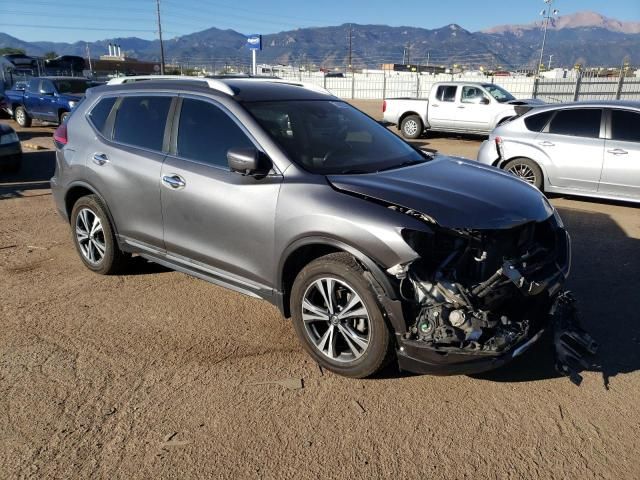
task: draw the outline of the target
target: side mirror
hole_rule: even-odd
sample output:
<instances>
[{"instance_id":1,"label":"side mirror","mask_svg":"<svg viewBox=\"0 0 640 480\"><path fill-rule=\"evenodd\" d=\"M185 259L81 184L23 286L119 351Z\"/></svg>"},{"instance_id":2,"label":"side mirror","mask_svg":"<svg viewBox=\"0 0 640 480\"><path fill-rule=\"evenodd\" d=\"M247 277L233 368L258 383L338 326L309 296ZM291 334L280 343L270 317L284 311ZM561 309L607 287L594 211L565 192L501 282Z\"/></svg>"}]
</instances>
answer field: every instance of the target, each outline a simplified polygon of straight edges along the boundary
<instances>
[{"instance_id":1,"label":"side mirror","mask_svg":"<svg viewBox=\"0 0 640 480\"><path fill-rule=\"evenodd\" d=\"M261 153L256 148L248 148L232 148L227 151L227 158L229 167L231 171L239 173L243 175L251 175L259 173L265 174L269 170L267 163Z\"/></svg>"},{"instance_id":2,"label":"side mirror","mask_svg":"<svg viewBox=\"0 0 640 480\"><path fill-rule=\"evenodd\" d=\"M480 104L486 105L490 104L490 100L488 98L484 97L483 96L480 103L482 103Z\"/></svg>"}]
</instances>

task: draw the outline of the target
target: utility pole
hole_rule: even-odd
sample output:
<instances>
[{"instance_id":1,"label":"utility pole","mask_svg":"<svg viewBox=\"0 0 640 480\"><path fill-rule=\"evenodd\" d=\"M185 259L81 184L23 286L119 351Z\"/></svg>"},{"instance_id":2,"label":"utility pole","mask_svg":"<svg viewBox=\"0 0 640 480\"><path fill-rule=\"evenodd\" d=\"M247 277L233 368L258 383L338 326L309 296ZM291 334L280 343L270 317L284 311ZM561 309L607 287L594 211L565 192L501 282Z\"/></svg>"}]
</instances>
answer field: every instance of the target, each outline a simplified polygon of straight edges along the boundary
<instances>
[{"instance_id":1,"label":"utility pole","mask_svg":"<svg viewBox=\"0 0 640 480\"><path fill-rule=\"evenodd\" d=\"M548 68L546 68L550 71L551 69L552 57L555 55L551 54L549 56Z\"/></svg>"},{"instance_id":2,"label":"utility pole","mask_svg":"<svg viewBox=\"0 0 640 480\"><path fill-rule=\"evenodd\" d=\"M349 24L349 46L348 63L348 67L352 74L353 74L352 58L352 24Z\"/></svg>"},{"instance_id":3,"label":"utility pole","mask_svg":"<svg viewBox=\"0 0 640 480\"><path fill-rule=\"evenodd\" d=\"M91 71L92 77L93 75L92 66L90 52L89 45L90 44L86 43L86 50L89 66L89 70Z\"/></svg>"},{"instance_id":4,"label":"utility pole","mask_svg":"<svg viewBox=\"0 0 640 480\"><path fill-rule=\"evenodd\" d=\"M161 58L160 63L160 71L161 75L165 75L165 64L164 51L162 35L161 21L160 10L160 0L156 0L157 8L157 12L158 30L160 46L160 54Z\"/></svg>"},{"instance_id":5,"label":"utility pole","mask_svg":"<svg viewBox=\"0 0 640 480\"><path fill-rule=\"evenodd\" d=\"M543 9L540 13L544 18L543 25L543 30L544 30L542 43L539 60L537 68L537 75L539 76L542 65L547 33L548 26L550 21L553 16L558 15L559 11L558 9L553 9L552 6L555 0L544 0L544 3L548 5L547 9Z\"/></svg>"}]
</instances>

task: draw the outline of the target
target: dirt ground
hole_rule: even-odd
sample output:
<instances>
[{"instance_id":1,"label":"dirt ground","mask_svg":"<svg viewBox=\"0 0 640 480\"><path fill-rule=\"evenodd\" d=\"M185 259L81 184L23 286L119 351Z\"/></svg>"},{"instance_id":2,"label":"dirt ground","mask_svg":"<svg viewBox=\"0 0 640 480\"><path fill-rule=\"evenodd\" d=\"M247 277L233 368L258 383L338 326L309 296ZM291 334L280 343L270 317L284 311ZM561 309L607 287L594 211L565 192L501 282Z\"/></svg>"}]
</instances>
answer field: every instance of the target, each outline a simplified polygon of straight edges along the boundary
<instances>
[{"instance_id":1,"label":"dirt ground","mask_svg":"<svg viewBox=\"0 0 640 480\"><path fill-rule=\"evenodd\" d=\"M46 182L53 170L53 152L25 150L25 168L17 176L0 176L0 479L27 478L292 478L583 478L640 479L640 259L640 208L628 204L553 198L573 238L573 266L569 285L578 299L585 326L600 343L600 367L586 372L580 388L555 373L548 343L541 344L502 370L476 376L437 377L401 374L393 366L374 379L350 380L322 371L302 352L290 323L282 319L275 307L190 277L137 261L129 275L101 277L84 268L72 245L68 226L57 216ZM427 138L428 147L474 158L479 139ZM51 127L38 127L19 134L25 142L50 146ZM377 104L357 105L375 112Z\"/></svg>"}]
</instances>

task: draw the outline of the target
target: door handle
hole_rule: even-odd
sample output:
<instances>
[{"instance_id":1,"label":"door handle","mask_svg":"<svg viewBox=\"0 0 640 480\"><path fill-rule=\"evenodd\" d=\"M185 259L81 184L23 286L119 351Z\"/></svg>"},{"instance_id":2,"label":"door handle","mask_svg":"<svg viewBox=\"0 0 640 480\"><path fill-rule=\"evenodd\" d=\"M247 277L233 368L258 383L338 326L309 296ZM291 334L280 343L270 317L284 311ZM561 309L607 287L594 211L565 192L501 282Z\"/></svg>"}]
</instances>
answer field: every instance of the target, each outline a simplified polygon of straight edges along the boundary
<instances>
[{"instance_id":1,"label":"door handle","mask_svg":"<svg viewBox=\"0 0 640 480\"><path fill-rule=\"evenodd\" d=\"M544 142L539 142L539 145L546 147L550 147L555 145L554 143L547 141L542 141Z\"/></svg>"},{"instance_id":2,"label":"door handle","mask_svg":"<svg viewBox=\"0 0 640 480\"><path fill-rule=\"evenodd\" d=\"M171 175L163 176L161 181L168 187L174 189L181 189L185 187L186 183L183 178L176 174Z\"/></svg>"},{"instance_id":3,"label":"door handle","mask_svg":"<svg viewBox=\"0 0 640 480\"><path fill-rule=\"evenodd\" d=\"M608 153L610 153L614 155L621 155L628 154L628 152L626 150L618 148L610 150L608 150Z\"/></svg>"},{"instance_id":4,"label":"door handle","mask_svg":"<svg viewBox=\"0 0 640 480\"><path fill-rule=\"evenodd\" d=\"M439 107L439 104L433 104L430 106L435 107Z\"/></svg>"},{"instance_id":5,"label":"door handle","mask_svg":"<svg viewBox=\"0 0 640 480\"><path fill-rule=\"evenodd\" d=\"M460 109L464 109L465 107L463 106L459 106L456 108Z\"/></svg>"},{"instance_id":6,"label":"door handle","mask_svg":"<svg viewBox=\"0 0 640 480\"><path fill-rule=\"evenodd\" d=\"M102 153L94 153L93 157L92 159L94 163L100 166L101 166L109 162L108 156L106 154Z\"/></svg>"}]
</instances>

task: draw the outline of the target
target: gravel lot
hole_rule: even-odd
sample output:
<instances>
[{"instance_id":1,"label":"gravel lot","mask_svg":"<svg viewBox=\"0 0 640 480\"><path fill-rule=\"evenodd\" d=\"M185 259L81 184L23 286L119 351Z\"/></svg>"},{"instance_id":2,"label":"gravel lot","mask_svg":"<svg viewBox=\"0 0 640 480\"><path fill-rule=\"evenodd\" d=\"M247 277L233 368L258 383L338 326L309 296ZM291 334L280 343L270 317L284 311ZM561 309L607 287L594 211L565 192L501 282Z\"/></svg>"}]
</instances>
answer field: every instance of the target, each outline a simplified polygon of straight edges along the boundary
<instances>
[{"instance_id":1,"label":"gravel lot","mask_svg":"<svg viewBox=\"0 0 640 480\"><path fill-rule=\"evenodd\" d=\"M129 276L100 277L84 268L72 245L68 226L57 216L46 182L53 170L53 152L25 150L25 167L19 175L0 177L0 478L381 478L640 478L640 274L640 209L631 205L562 198L551 199L561 212L575 243L570 286L578 299L585 326L601 344L600 367L585 373L581 388L555 374L548 343L543 343L504 369L478 376L435 377L400 374L392 367L373 380L350 380L322 371L301 351L291 326L271 305L156 266L138 261ZM438 137L420 141L430 148L474 158L479 139ZM22 140L50 147L51 127L36 127L20 133ZM379 117L379 102L358 102L358 106Z\"/></svg>"}]
</instances>

